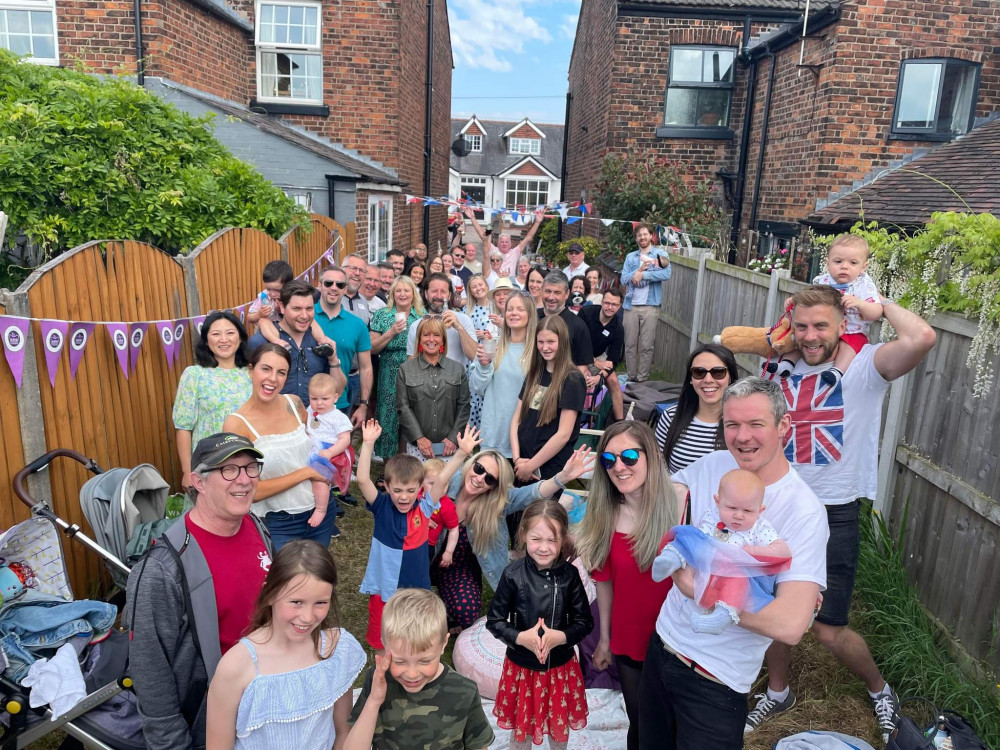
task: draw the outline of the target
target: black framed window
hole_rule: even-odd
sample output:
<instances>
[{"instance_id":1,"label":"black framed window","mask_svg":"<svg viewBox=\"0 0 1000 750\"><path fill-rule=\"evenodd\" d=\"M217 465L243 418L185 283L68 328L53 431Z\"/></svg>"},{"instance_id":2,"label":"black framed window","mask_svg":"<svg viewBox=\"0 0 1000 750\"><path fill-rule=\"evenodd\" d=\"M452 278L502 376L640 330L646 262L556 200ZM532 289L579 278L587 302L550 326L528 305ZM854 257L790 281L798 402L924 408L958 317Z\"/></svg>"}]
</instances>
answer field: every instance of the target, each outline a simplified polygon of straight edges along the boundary
<instances>
[{"instance_id":1,"label":"black framed window","mask_svg":"<svg viewBox=\"0 0 1000 750\"><path fill-rule=\"evenodd\" d=\"M665 94L664 123L656 134L666 137L733 137L729 126L735 73L736 49L727 47L697 46L675 46L670 49L668 86Z\"/></svg>"},{"instance_id":2,"label":"black framed window","mask_svg":"<svg viewBox=\"0 0 1000 750\"><path fill-rule=\"evenodd\" d=\"M893 135L940 140L946 140L968 132L973 123L978 90L980 66L975 63L951 59L912 59L903 61L900 72L891 131Z\"/></svg>"}]
</instances>

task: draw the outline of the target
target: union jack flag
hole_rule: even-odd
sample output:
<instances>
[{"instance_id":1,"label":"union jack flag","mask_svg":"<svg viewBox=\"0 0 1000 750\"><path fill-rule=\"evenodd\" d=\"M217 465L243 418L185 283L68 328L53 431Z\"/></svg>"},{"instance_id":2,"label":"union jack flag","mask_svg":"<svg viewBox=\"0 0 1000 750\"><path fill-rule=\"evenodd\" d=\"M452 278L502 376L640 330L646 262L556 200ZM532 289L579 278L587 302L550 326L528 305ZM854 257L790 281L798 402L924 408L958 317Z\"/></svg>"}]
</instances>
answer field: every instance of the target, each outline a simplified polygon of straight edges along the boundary
<instances>
[{"instance_id":1,"label":"union jack flag","mask_svg":"<svg viewBox=\"0 0 1000 750\"><path fill-rule=\"evenodd\" d=\"M797 464L827 465L841 461L844 444L844 407L842 387L840 381L832 388L822 381L818 374L794 375L781 379L781 386L787 402L792 425L785 442L784 453L789 462Z\"/></svg>"}]
</instances>

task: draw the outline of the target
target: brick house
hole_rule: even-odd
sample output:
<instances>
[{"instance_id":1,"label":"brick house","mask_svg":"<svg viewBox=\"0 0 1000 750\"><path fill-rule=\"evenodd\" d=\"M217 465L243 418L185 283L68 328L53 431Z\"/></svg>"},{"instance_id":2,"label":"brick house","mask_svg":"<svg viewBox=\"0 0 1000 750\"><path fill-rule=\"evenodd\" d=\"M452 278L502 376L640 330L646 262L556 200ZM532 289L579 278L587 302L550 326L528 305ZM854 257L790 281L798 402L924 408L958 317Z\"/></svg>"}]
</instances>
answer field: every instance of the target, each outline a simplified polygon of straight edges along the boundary
<instances>
[{"instance_id":1,"label":"brick house","mask_svg":"<svg viewBox=\"0 0 1000 750\"><path fill-rule=\"evenodd\" d=\"M963 135L1000 106L1000 5L984 0L959 0L946 6L923 0L812 0L803 41L804 0L583 0L569 73L569 114L567 120L566 196L569 201L588 196L598 182L602 157L609 152L649 151L689 163L697 176L712 179L726 208L733 213L732 239L748 228L767 234L764 251L801 233L800 222L840 193L862 183L868 174Z\"/></svg>"},{"instance_id":2,"label":"brick house","mask_svg":"<svg viewBox=\"0 0 1000 750\"><path fill-rule=\"evenodd\" d=\"M445 237L446 209L406 207L403 192L443 194L448 188L452 54L446 0L418 3L399 0L167 0L0 0L0 44L41 64L75 65L78 61L97 73L131 76L159 96L192 113L216 112L215 135L236 155L255 164L265 176L311 210L357 224L358 245L380 258L393 246L406 247L426 237Z\"/></svg>"},{"instance_id":3,"label":"brick house","mask_svg":"<svg viewBox=\"0 0 1000 750\"><path fill-rule=\"evenodd\" d=\"M483 120L473 117L450 120L454 143L464 141L469 153L460 157L453 147L450 159L449 195L465 197L492 207L515 208L519 206L532 207L556 200L560 197L563 159L563 125L535 123L526 118L519 122Z\"/></svg>"}]
</instances>

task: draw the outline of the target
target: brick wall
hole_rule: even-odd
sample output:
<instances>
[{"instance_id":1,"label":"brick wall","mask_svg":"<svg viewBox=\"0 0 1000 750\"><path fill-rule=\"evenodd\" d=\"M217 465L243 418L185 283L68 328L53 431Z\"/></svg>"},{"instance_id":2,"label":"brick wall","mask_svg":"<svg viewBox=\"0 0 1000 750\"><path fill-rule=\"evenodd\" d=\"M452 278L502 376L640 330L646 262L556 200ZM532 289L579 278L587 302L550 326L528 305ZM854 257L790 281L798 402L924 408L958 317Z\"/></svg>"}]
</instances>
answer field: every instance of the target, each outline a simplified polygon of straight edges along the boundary
<instances>
[{"instance_id":1,"label":"brick wall","mask_svg":"<svg viewBox=\"0 0 1000 750\"><path fill-rule=\"evenodd\" d=\"M69 67L79 60L96 72L109 74L123 67L127 74L134 74L135 69L133 7L131 2L100 2L96 0L81 2L57 4L56 11L61 64Z\"/></svg>"},{"instance_id":2,"label":"brick wall","mask_svg":"<svg viewBox=\"0 0 1000 750\"><path fill-rule=\"evenodd\" d=\"M535 129L529 125L525 124L512 133L509 137L516 138L522 138L539 139L539 136Z\"/></svg>"},{"instance_id":3,"label":"brick wall","mask_svg":"<svg viewBox=\"0 0 1000 750\"><path fill-rule=\"evenodd\" d=\"M530 161L526 162L513 173L513 175L522 176L547 176L544 170L538 167L534 162Z\"/></svg>"}]
</instances>

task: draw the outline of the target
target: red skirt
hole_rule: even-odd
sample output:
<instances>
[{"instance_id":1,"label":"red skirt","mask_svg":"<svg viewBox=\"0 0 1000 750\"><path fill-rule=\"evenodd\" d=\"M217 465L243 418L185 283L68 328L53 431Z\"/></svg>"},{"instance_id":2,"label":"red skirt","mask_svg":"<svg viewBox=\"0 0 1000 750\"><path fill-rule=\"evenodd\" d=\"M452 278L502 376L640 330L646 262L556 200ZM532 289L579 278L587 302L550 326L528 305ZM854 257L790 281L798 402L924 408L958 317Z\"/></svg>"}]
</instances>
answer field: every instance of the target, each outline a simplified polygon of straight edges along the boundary
<instances>
[{"instance_id":1,"label":"red skirt","mask_svg":"<svg viewBox=\"0 0 1000 750\"><path fill-rule=\"evenodd\" d=\"M493 712L501 729L512 730L514 741L523 742L530 737L534 744L541 745L547 733L557 742L568 742L570 729L579 730L587 725L588 709L582 673L577 657L563 665L541 672L518 666L505 657Z\"/></svg>"}]
</instances>

